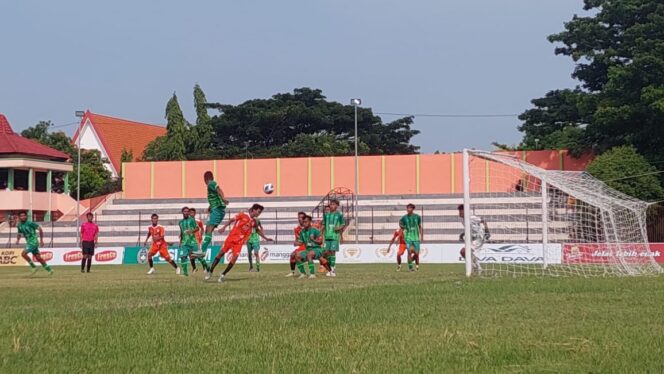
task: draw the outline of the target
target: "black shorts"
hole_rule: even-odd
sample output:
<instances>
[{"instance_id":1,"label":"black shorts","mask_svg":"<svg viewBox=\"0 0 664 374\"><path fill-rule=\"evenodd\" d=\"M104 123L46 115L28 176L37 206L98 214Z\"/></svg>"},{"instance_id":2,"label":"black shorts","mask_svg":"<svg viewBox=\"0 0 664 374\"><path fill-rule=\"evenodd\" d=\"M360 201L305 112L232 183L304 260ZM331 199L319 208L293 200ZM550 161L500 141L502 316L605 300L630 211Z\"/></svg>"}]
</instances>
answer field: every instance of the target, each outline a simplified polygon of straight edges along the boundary
<instances>
[{"instance_id":1,"label":"black shorts","mask_svg":"<svg viewBox=\"0 0 664 374\"><path fill-rule=\"evenodd\" d=\"M94 241L83 241L82 244L82 254L85 255L94 255L95 245Z\"/></svg>"}]
</instances>

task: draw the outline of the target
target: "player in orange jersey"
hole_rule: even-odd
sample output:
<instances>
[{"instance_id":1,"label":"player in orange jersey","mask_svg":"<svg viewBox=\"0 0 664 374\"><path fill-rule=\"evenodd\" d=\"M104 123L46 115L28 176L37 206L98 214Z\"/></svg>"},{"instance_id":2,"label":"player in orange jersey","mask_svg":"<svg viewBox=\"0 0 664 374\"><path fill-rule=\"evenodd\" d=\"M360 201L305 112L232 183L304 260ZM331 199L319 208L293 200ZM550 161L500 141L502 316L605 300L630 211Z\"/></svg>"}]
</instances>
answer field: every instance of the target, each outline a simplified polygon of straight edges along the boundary
<instances>
[{"instance_id":1,"label":"player in orange jersey","mask_svg":"<svg viewBox=\"0 0 664 374\"><path fill-rule=\"evenodd\" d=\"M305 245L300 245L296 242L299 240L299 236L302 229L303 224L303 220L307 213L302 212L298 212L298 225L294 228L294 232L295 240L294 244L296 247L290 256L290 272L285 277L291 277L295 276L295 270L297 263L298 254L303 251L307 251Z\"/></svg>"},{"instance_id":2,"label":"player in orange jersey","mask_svg":"<svg viewBox=\"0 0 664 374\"><path fill-rule=\"evenodd\" d=\"M399 239L399 246L397 254L397 265L398 263L397 271L401 271L402 256L405 252L407 248L404 235L404 231L400 228L395 231L392 239L388 247L387 252L389 254L391 250L392 245Z\"/></svg>"},{"instance_id":3,"label":"player in orange jersey","mask_svg":"<svg viewBox=\"0 0 664 374\"><path fill-rule=\"evenodd\" d=\"M153 262L153 256L157 254L170 264L176 269L176 273L179 274L180 270L172 259L168 251L168 244L165 240L165 228L158 223L159 216L156 214L152 214L151 219L151 225L148 229L148 233L144 243L145 248L149 239L152 238L152 244L148 253L148 263L150 268L147 274L151 275L155 273Z\"/></svg>"},{"instance_id":4,"label":"player in orange jersey","mask_svg":"<svg viewBox=\"0 0 664 374\"><path fill-rule=\"evenodd\" d=\"M233 226L221 250L217 255L210 269L205 278L207 280L211 278L214 269L226 253L232 252L228 264L226 268L219 278L219 282L223 283L226 275L233 267L237 260L241 252L243 246L249 239L256 224L256 218L263 212L264 208L261 204L255 204L246 212L240 212L219 230L221 235L232 223Z\"/></svg>"},{"instance_id":5,"label":"player in orange jersey","mask_svg":"<svg viewBox=\"0 0 664 374\"><path fill-rule=\"evenodd\" d=\"M196 223L199 228L199 230L195 232L195 237L198 244L199 248L201 248L202 238L203 234L205 231L204 225L202 221L196 218L196 209L192 207L193 208L189 208L189 215L194 219ZM190 263L192 267L192 273L194 273L198 270L195 263L196 257L190 255Z\"/></svg>"}]
</instances>

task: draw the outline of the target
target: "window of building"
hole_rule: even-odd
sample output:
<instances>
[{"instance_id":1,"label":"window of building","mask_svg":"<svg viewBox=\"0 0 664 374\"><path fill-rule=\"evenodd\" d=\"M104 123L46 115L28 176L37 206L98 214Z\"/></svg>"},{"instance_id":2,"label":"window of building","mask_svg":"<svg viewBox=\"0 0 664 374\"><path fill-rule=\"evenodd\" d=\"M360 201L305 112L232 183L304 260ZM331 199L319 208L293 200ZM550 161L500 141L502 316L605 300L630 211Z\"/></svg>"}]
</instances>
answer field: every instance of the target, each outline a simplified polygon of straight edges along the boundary
<instances>
[{"instance_id":1,"label":"window of building","mask_svg":"<svg viewBox=\"0 0 664 374\"><path fill-rule=\"evenodd\" d=\"M47 190L47 172L43 172L39 171L35 173L35 191L38 192L46 192Z\"/></svg>"},{"instance_id":2,"label":"window of building","mask_svg":"<svg viewBox=\"0 0 664 374\"><path fill-rule=\"evenodd\" d=\"M29 174L28 170L24 170L16 169L14 171L14 189L20 191L27 191L29 186L28 178Z\"/></svg>"}]
</instances>

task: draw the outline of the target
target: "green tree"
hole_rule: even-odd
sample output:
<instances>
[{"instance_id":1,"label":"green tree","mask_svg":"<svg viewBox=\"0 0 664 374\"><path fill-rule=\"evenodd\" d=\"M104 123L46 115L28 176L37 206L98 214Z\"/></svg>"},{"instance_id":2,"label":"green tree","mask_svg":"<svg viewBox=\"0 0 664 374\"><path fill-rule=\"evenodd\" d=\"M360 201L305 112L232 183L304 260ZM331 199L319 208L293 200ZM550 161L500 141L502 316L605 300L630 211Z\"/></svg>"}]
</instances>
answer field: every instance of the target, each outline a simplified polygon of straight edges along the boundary
<instances>
[{"instance_id":1,"label":"green tree","mask_svg":"<svg viewBox=\"0 0 664 374\"><path fill-rule=\"evenodd\" d=\"M194 95L194 105L196 113L196 124L193 128L193 144L191 144L188 150L188 155L194 155L209 150L212 146L213 142L214 130L212 126L208 112L207 101L205 94L201 88L197 83L194 87L193 97Z\"/></svg>"},{"instance_id":2,"label":"green tree","mask_svg":"<svg viewBox=\"0 0 664 374\"><path fill-rule=\"evenodd\" d=\"M523 148L532 148L536 139L550 147L558 148L571 147L578 151L589 148L600 153L620 144L631 144L649 160L657 160L661 157L659 149L664 139L664 86L664 4L659 0L584 0L584 9L590 13L584 17L576 16L565 24L565 31L550 36L549 41L559 44L554 52L571 58L577 64L572 76L580 82L580 86L571 90L553 90L543 98L533 100L534 108L523 113L520 117L524 124L519 129L524 132Z\"/></svg>"},{"instance_id":3,"label":"green tree","mask_svg":"<svg viewBox=\"0 0 664 374\"><path fill-rule=\"evenodd\" d=\"M337 155L349 154L344 143L353 142L354 132L354 110L352 106L326 100L320 89L300 88L290 93L275 94L271 99L253 99L236 106L221 104L208 104L208 106L220 110L221 114L212 117L211 122L216 132L215 145L219 155L224 158L243 158L247 149L257 156L272 155L281 157L294 156L305 156L311 153L292 154L293 149L307 149L308 145L317 142L328 144L335 144L333 153ZM361 150L361 154L415 154L419 148L410 143L413 136L420 132L411 128L413 117L406 117L384 124L381 118L374 115L370 108L358 108L358 128L359 138L364 145Z\"/></svg>"},{"instance_id":4,"label":"green tree","mask_svg":"<svg viewBox=\"0 0 664 374\"><path fill-rule=\"evenodd\" d=\"M96 150L81 150L81 198L85 199L101 195L112 191L107 192L109 184L112 184L112 177L111 173L104 165L100 152ZM68 136L63 131L50 132L49 129L53 124L49 121L40 121L39 123L22 131L21 136L35 140L45 145L66 153L70 155L74 168L69 177L71 185L71 197L76 198L77 194L78 152L76 147Z\"/></svg>"},{"instance_id":5,"label":"green tree","mask_svg":"<svg viewBox=\"0 0 664 374\"><path fill-rule=\"evenodd\" d=\"M81 150L81 189L80 193L81 199L86 199L112 192L109 187L113 182L111 173L104 165L100 152L97 150ZM78 182L77 180L78 164L74 163L74 171L70 174L71 192L71 196L76 199Z\"/></svg>"},{"instance_id":6,"label":"green tree","mask_svg":"<svg viewBox=\"0 0 664 374\"><path fill-rule=\"evenodd\" d=\"M664 196L664 190L656 174L656 168L649 163L646 158L639 154L633 146L620 146L615 147L599 156L590 163L587 168L587 172L593 176L603 181L611 187L628 195L647 201L661 200Z\"/></svg>"},{"instance_id":7,"label":"green tree","mask_svg":"<svg viewBox=\"0 0 664 374\"><path fill-rule=\"evenodd\" d=\"M142 155L142 160L151 161L185 160L191 136L190 125L186 120L180 107L176 94L174 93L167 103L165 111L165 117L167 121L167 134L155 139L147 145Z\"/></svg>"},{"instance_id":8,"label":"green tree","mask_svg":"<svg viewBox=\"0 0 664 374\"><path fill-rule=\"evenodd\" d=\"M121 155L121 163L130 162L134 161L134 159L133 150L127 150L124 146Z\"/></svg>"},{"instance_id":9,"label":"green tree","mask_svg":"<svg viewBox=\"0 0 664 374\"><path fill-rule=\"evenodd\" d=\"M49 121L40 121L34 127L29 127L21 132L21 136L30 139L35 140L40 143L65 153L69 155L73 159L77 157L77 153L76 148L69 137L64 132L60 131L51 132L49 128L54 125Z\"/></svg>"}]
</instances>

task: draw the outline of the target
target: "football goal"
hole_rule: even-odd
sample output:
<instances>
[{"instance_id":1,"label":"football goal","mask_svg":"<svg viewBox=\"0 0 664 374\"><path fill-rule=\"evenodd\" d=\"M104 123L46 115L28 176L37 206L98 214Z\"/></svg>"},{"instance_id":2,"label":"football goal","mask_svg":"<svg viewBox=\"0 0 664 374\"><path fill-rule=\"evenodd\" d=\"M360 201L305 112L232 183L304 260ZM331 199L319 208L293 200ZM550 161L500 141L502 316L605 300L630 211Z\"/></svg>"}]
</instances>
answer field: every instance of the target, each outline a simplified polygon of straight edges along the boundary
<instances>
[{"instance_id":1,"label":"football goal","mask_svg":"<svg viewBox=\"0 0 664 374\"><path fill-rule=\"evenodd\" d=\"M628 276L661 274L662 269L656 261L647 239L646 220L648 204L613 189L585 172L575 171L546 170L535 166L508 152L495 153L475 150L465 150L463 154L464 201L464 232L459 238L465 243L466 275L497 276L546 275L557 276Z\"/></svg>"}]
</instances>

